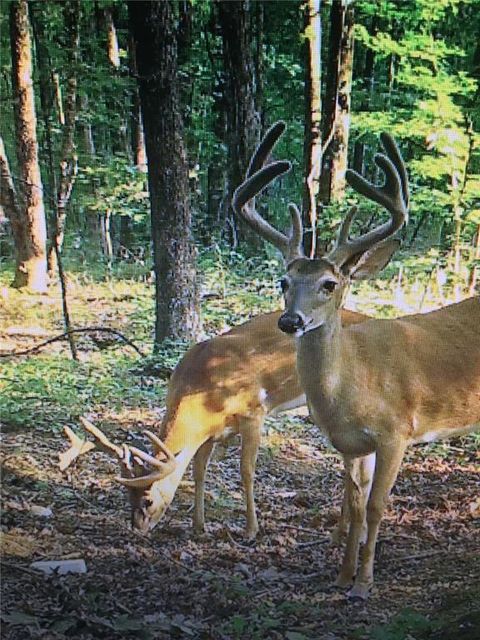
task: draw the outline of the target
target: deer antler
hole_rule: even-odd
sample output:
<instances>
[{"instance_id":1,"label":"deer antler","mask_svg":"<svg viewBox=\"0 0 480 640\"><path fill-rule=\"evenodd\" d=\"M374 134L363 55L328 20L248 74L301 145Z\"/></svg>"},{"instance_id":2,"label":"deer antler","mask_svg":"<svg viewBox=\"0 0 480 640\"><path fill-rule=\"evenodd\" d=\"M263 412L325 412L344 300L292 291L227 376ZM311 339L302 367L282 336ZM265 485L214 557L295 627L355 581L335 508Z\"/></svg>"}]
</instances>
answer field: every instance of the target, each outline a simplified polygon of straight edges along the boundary
<instances>
[{"instance_id":1,"label":"deer antler","mask_svg":"<svg viewBox=\"0 0 480 640\"><path fill-rule=\"evenodd\" d=\"M175 457L165 444L154 434L147 429L143 432L158 449L166 455L166 460L161 460L133 446L128 447L129 452L141 460L153 466L157 470L145 475L138 475L138 473L133 477L129 478L123 477L117 477L116 480L125 486L130 487L143 488L149 486L155 482L164 478L172 473L176 465Z\"/></svg>"},{"instance_id":2,"label":"deer antler","mask_svg":"<svg viewBox=\"0 0 480 640\"><path fill-rule=\"evenodd\" d=\"M94 443L82 439L74 433L71 427L65 426L64 431L70 441L71 445L67 451L59 453L59 467L62 472L67 469L74 460L81 455L86 453L95 447Z\"/></svg>"},{"instance_id":3,"label":"deer antler","mask_svg":"<svg viewBox=\"0 0 480 640\"><path fill-rule=\"evenodd\" d=\"M255 198L264 188L278 177L291 170L291 163L287 161L276 161L264 166L274 146L287 126L280 120L269 129L255 151L249 165L245 181L237 188L233 196L232 205L235 212L244 219L255 232L276 247L282 254L287 262L304 255L302 246L303 228L300 212L294 204L288 205L292 221L292 227L288 236L276 229L260 216L255 207Z\"/></svg>"},{"instance_id":4,"label":"deer antler","mask_svg":"<svg viewBox=\"0 0 480 640\"><path fill-rule=\"evenodd\" d=\"M349 230L357 211L356 207L352 208L345 218L340 228L336 245L328 257L340 265L356 254L361 254L374 245L379 243L396 233L408 219L409 191L407 173L399 150L392 136L386 133L381 133L381 141L386 154L376 154L374 161L385 174L385 182L381 187L369 182L358 173L352 170L347 170L346 175L347 182L358 192L387 209L391 216L389 221L353 240L348 239Z\"/></svg>"},{"instance_id":5,"label":"deer antler","mask_svg":"<svg viewBox=\"0 0 480 640\"><path fill-rule=\"evenodd\" d=\"M143 487L148 486L172 473L176 465L175 457L165 444L151 431L145 430L144 433L157 449L165 455L166 459L162 460L136 447L124 443L120 446L112 442L103 432L84 417L80 417L80 421L83 427L95 438L97 446L108 454L113 455L119 460L123 472L126 476L119 476L115 479L127 487ZM65 431L73 444L67 452L60 454L60 467L63 471L80 455L94 448L96 443L83 441L69 428L65 426ZM144 462L155 467L155 471L141 475L145 468Z\"/></svg>"}]
</instances>

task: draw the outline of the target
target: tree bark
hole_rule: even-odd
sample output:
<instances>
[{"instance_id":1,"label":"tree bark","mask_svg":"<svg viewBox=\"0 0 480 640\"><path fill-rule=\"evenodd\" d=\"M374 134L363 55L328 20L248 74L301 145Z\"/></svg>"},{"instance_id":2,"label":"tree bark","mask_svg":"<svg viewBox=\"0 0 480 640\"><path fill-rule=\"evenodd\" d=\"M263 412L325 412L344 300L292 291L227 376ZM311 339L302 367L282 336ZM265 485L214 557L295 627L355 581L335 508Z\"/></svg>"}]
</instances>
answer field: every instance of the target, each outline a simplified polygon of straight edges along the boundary
<instances>
[{"instance_id":1,"label":"tree bark","mask_svg":"<svg viewBox=\"0 0 480 640\"><path fill-rule=\"evenodd\" d=\"M12 64L12 86L14 97L14 113L19 171L21 176L23 201L19 213L19 233L16 237L16 266L13 287L24 287L37 292L45 292L47 288L46 249L46 225L43 198L43 188L38 159L38 149L36 129L36 118L32 77L31 41L30 37L27 0L17 0L10 4L10 29Z\"/></svg>"},{"instance_id":2,"label":"tree bark","mask_svg":"<svg viewBox=\"0 0 480 640\"><path fill-rule=\"evenodd\" d=\"M192 339L198 331L197 294L195 263L195 250L191 235L191 218L188 195L188 167L183 141L183 124L179 107L176 28L173 2L166 0L162 2L130 1L128 5L131 27L136 46L139 86L148 162L148 179L150 196L156 294L156 311L155 340L156 348L165 338Z\"/></svg>"},{"instance_id":3,"label":"tree bark","mask_svg":"<svg viewBox=\"0 0 480 640\"><path fill-rule=\"evenodd\" d=\"M256 107L255 59L253 41L253 14L250 0L240 0L233 2L217 2L218 13L222 36L225 76L227 164L227 175L228 209L226 213L226 221L230 231L230 239L232 246L236 246L241 235L255 249L261 246L260 238L248 229L244 223L235 219L231 205L231 201L234 191L243 180L250 158L260 139L261 129L261 119Z\"/></svg>"},{"instance_id":4,"label":"tree bark","mask_svg":"<svg viewBox=\"0 0 480 640\"><path fill-rule=\"evenodd\" d=\"M68 39L68 74L61 148L59 178L57 184L56 211L54 229L48 254L48 271L52 275L57 271L57 252L62 252L67 214L67 208L77 175L78 161L75 146L76 108L77 94L77 69L79 61L80 43L79 25L80 13L80 0L71 0L64 5L65 27Z\"/></svg>"},{"instance_id":5,"label":"tree bark","mask_svg":"<svg viewBox=\"0 0 480 640\"><path fill-rule=\"evenodd\" d=\"M107 33L107 53L110 64L117 70L120 66L119 45L111 8L105 6L104 13L105 22Z\"/></svg>"},{"instance_id":6,"label":"tree bark","mask_svg":"<svg viewBox=\"0 0 480 640\"><path fill-rule=\"evenodd\" d=\"M328 70L326 74L327 82L324 105L323 129L324 149L319 195L324 204L341 200L345 193L345 175L347 167L350 120L351 91L354 42L353 38L354 12L352 5L347 5L345 0L333 0L330 15L330 40Z\"/></svg>"},{"instance_id":7,"label":"tree bark","mask_svg":"<svg viewBox=\"0 0 480 640\"><path fill-rule=\"evenodd\" d=\"M143 125L141 111L141 106L138 86L135 85L132 92L131 113L130 122L131 120L131 141L133 153L133 161L139 172L146 173L147 169L145 143ZM131 76L136 79L138 74L134 41L130 38L129 45L129 68Z\"/></svg>"},{"instance_id":8,"label":"tree bark","mask_svg":"<svg viewBox=\"0 0 480 640\"><path fill-rule=\"evenodd\" d=\"M305 27L306 51L305 112L305 138L304 149L305 181L303 203L303 215L305 227L310 229L307 251L312 257L315 253L317 217L316 200L318 193L322 159L322 139L321 122L322 108L321 85L321 16L320 12L321 0L309 0L306 4Z\"/></svg>"},{"instance_id":9,"label":"tree bark","mask_svg":"<svg viewBox=\"0 0 480 640\"><path fill-rule=\"evenodd\" d=\"M1 206L7 218L10 222L16 256L18 262L18 248L22 246L24 237L23 218L14 183L12 177L2 138L0 136L0 184Z\"/></svg>"}]
</instances>

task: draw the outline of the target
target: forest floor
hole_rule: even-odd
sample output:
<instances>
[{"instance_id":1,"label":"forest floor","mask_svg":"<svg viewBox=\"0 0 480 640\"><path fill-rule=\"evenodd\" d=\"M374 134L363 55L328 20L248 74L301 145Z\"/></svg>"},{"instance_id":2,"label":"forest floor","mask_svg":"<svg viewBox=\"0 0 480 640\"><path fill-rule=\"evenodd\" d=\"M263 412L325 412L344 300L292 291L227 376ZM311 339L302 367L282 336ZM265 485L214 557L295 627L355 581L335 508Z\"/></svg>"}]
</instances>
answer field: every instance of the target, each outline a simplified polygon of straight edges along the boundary
<instances>
[{"instance_id":1,"label":"forest floor","mask_svg":"<svg viewBox=\"0 0 480 640\"><path fill-rule=\"evenodd\" d=\"M257 463L256 496L261 533L253 544L243 539L244 505L240 484L238 443L212 460L207 478L206 533L196 537L191 528L193 485L188 471L165 518L147 538L129 527L126 493L113 479L117 466L103 454L85 455L63 474L58 468L58 453L68 448L61 428L66 424L78 428L78 415L89 411L114 440L120 432L154 427L160 418L166 383L139 364L138 356L119 344L105 345L82 336L80 343L81 363L71 363L66 346L55 343L37 355L0 360L3 483L2 496L2 639L7 640L77 638L213 639L358 640L472 640L480 638L480 545L479 436L471 435L452 442L413 447L408 451L381 527L376 566L376 581L368 601L349 600L344 590L332 586L343 550L329 542L341 503L342 469L338 455L324 446L318 430L304 418L291 414L269 420ZM83 284L77 279L72 283L73 315L83 323L103 323L123 331L143 345L149 330L138 309L151 319L151 293L143 284ZM0 352L21 349L61 331L61 315L58 297L43 298L4 291L0 330ZM87 573L45 576L30 566L35 560L85 559Z\"/></svg>"}]
</instances>

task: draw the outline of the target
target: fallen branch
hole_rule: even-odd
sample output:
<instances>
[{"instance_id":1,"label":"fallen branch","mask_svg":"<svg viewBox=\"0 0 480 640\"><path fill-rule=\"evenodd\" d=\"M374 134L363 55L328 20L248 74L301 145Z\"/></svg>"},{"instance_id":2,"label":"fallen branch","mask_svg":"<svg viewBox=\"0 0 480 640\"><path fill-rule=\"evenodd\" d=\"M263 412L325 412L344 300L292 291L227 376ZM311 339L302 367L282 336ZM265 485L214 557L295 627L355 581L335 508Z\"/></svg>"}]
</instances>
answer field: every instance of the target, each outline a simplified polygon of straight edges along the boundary
<instances>
[{"instance_id":1,"label":"fallen branch","mask_svg":"<svg viewBox=\"0 0 480 640\"><path fill-rule=\"evenodd\" d=\"M0 357L13 357L27 355L33 353L54 342L66 339L74 333L80 333L99 332L110 333L122 339L126 344L134 349L138 353L140 357L144 358L145 354L130 340L120 332L114 329L103 327L97 327L87 327L70 330L47 340L26 350L7 353L0 353Z\"/></svg>"}]
</instances>

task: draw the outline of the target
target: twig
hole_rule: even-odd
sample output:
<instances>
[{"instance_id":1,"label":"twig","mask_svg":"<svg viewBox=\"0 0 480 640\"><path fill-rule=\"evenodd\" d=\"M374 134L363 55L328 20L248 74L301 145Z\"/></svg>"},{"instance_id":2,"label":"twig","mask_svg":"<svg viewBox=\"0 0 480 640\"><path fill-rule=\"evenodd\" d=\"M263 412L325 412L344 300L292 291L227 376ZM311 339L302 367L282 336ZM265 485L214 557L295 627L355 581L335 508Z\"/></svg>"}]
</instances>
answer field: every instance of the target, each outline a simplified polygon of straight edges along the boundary
<instances>
[{"instance_id":1,"label":"twig","mask_svg":"<svg viewBox=\"0 0 480 640\"><path fill-rule=\"evenodd\" d=\"M120 332L110 328L93 326L89 327L79 328L70 330L47 340L26 350L7 353L0 353L0 357L13 357L27 355L33 353L50 344L56 341L62 340L68 337L70 334L77 333L99 332L110 333L122 339L125 343L131 347L144 359L145 354L130 340Z\"/></svg>"},{"instance_id":2,"label":"twig","mask_svg":"<svg viewBox=\"0 0 480 640\"><path fill-rule=\"evenodd\" d=\"M253 548L250 546L244 545L237 541L233 536L228 528L226 526L226 532L229 539L234 545L242 549L246 550L250 550Z\"/></svg>"},{"instance_id":3,"label":"twig","mask_svg":"<svg viewBox=\"0 0 480 640\"><path fill-rule=\"evenodd\" d=\"M312 529L286 523L277 522L276 525L277 527L291 529L306 533L318 534L318 530Z\"/></svg>"},{"instance_id":4,"label":"twig","mask_svg":"<svg viewBox=\"0 0 480 640\"><path fill-rule=\"evenodd\" d=\"M304 548L314 546L318 544L321 544L329 542L329 538L328 536L325 536L321 537L317 538L319 539L303 542L297 542L296 545L297 548Z\"/></svg>"},{"instance_id":5,"label":"twig","mask_svg":"<svg viewBox=\"0 0 480 640\"><path fill-rule=\"evenodd\" d=\"M58 272L60 283L63 315L65 328L66 330L65 334L68 340L72 358L73 360L78 361L78 353L74 337L74 333L71 327L71 320L68 305L66 281L63 265L63 258L56 230L55 237L53 240ZM58 229L59 222L58 217L58 209L55 210L56 224L56 229Z\"/></svg>"},{"instance_id":6,"label":"twig","mask_svg":"<svg viewBox=\"0 0 480 640\"><path fill-rule=\"evenodd\" d=\"M27 574L30 576L34 576L38 578L42 578L43 580L44 575L34 570L19 564L11 563L4 560L0 560L0 564L5 567L11 568Z\"/></svg>"},{"instance_id":7,"label":"twig","mask_svg":"<svg viewBox=\"0 0 480 640\"><path fill-rule=\"evenodd\" d=\"M446 553L446 549L441 549L439 550L432 550L409 555L405 556L400 556L395 558L391 558L390 562L396 562L400 561L403 562L411 560L420 559ZM452 552L448 551L449 555Z\"/></svg>"}]
</instances>

